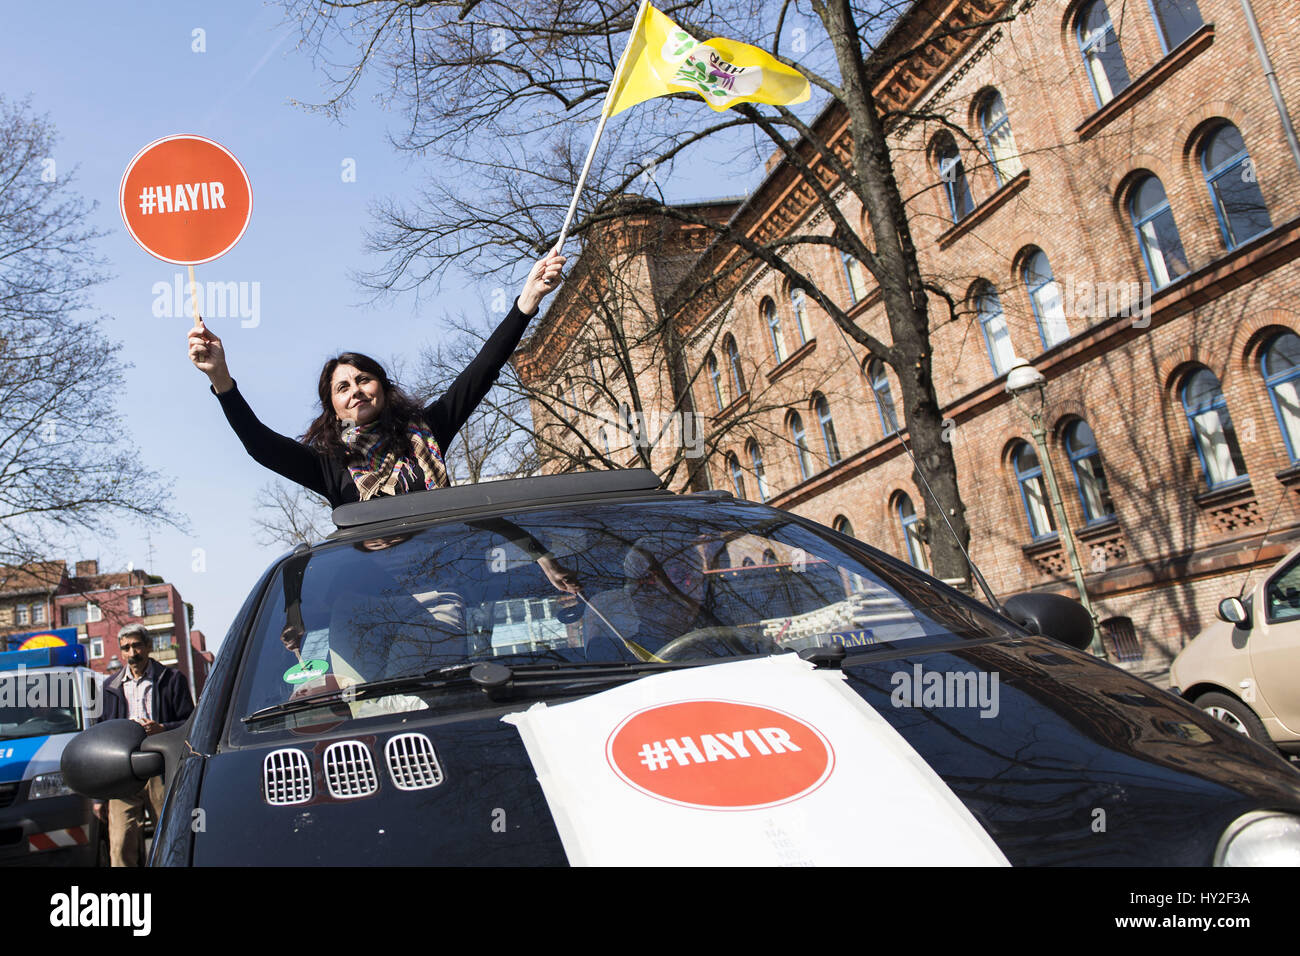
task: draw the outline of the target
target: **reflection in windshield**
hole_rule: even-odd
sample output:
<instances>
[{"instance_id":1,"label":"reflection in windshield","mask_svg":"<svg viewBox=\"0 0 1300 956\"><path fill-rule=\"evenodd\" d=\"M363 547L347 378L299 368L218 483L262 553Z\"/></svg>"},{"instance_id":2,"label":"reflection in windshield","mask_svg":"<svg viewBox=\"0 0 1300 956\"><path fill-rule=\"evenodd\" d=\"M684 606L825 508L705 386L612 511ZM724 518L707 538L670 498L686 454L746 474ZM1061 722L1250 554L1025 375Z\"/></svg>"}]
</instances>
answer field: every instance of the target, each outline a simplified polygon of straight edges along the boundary
<instances>
[{"instance_id":1,"label":"reflection in windshield","mask_svg":"<svg viewBox=\"0 0 1300 956\"><path fill-rule=\"evenodd\" d=\"M672 661L777 652L829 644L859 647L936 635L982 636L1002 633L994 619L939 594L928 581L859 549L848 550L784 515L743 503L679 500L668 503L585 506L582 511L550 510L440 524L425 530L378 537L294 556L285 562L262 610L240 693L241 714L310 694L477 660ZM333 706L338 719L429 706L420 696L397 695Z\"/></svg>"}]
</instances>

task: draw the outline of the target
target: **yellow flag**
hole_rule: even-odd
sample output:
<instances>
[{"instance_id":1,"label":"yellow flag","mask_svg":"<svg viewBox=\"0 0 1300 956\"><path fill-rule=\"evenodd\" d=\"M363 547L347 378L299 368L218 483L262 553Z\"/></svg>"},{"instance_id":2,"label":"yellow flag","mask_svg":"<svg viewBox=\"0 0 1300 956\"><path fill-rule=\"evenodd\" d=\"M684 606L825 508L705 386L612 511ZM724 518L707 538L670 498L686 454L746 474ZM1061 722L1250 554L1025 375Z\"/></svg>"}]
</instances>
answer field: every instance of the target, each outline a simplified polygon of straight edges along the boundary
<instances>
[{"instance_id":1,"label":"yellow flag","mask_svg":"<svg viewBox=\"0 0 1300 956\"><path fill-rule=\"evenodd\" d=\"M658 10L644 2L603 109L609 117L648 99L677 92L697 93L714 111L722 111L740 103L753 102L780 105L803 102L810 97L810 82L801 74L757 47L718 37L699 43Z\"/></svg>"}]
</instances>

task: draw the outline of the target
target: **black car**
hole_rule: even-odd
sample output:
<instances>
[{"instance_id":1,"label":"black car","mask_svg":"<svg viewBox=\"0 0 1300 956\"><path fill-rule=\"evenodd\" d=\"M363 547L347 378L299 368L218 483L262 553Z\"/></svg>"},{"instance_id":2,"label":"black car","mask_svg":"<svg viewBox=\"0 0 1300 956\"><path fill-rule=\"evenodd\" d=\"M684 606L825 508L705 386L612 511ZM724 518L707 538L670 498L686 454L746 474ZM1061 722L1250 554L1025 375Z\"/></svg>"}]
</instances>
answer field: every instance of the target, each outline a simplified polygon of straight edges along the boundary
<instances>
[{"instance_id":1,"label":"black car","mask_svg":"<svg viewBox=\"0 0 1300 956\"><path fill-rule=\"evenodd\" d=\"M1019 865L1228 865L1295 862L1300 856L1300 775L1278 757L1165 692L1085 653L1091 625L1079 605L1051 595L1018 596L996 611L880 551L804 518L717 492L672 495L649 472L626 471L493 482L347 505L335 510L336 533L278 559L254 588L225 639L196 711L186 728L146 739L130 720L96 725L66 749L62 767L71 786L100 798L131 791L152 774L165 773L169 793L151 861L156 865L373 864L564 864L570 862L982 862Z\"/></svg>"}]
</instances>

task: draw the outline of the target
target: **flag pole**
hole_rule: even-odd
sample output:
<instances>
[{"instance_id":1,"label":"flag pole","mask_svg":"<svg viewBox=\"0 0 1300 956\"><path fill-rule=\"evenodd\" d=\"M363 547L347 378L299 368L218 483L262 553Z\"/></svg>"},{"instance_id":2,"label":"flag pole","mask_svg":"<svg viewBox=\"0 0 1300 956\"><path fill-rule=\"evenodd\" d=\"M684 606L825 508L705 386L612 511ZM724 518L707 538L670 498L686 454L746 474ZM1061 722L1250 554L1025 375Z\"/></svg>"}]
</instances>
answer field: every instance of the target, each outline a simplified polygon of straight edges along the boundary
<instances>
[{"instance_id":1,"label":"flag pole","mask_svg":"<svg viewBox=\"0 0 1300 956\"><path fill-rule=\"evenodd\" d=\"M559 236L552 253L560 253L576 211L577 204L609 115L609 111L619 87L619 83L634 39L645 15L649 0L642 0L632 27L626 47L617 65L607 94L598 125L583 166Z\"/></svg>"}]
</instances>

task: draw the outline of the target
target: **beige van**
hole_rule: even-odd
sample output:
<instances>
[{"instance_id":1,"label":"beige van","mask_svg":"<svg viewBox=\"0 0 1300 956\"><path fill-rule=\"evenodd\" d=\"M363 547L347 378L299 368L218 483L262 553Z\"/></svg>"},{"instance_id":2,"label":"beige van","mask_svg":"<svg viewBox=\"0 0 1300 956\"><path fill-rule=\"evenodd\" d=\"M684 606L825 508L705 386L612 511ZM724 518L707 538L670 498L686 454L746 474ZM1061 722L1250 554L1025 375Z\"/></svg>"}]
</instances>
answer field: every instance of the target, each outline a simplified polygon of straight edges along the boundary
<instances>
[{"instance_id":1,"label":"beige van","mask_svg":"<svg viewBox=\"0 0 1300 956\"><path fill-rule=\"evenodd\" d=\"M1206 628L1176 656L1171 668L1171 688L1218 720L1261 742L1271 741L1285 752L1300 754L1300 548L1287 555L1241 597L1225 597L1218 606L1219 620Z\"/></svg>"}]
</instances>

